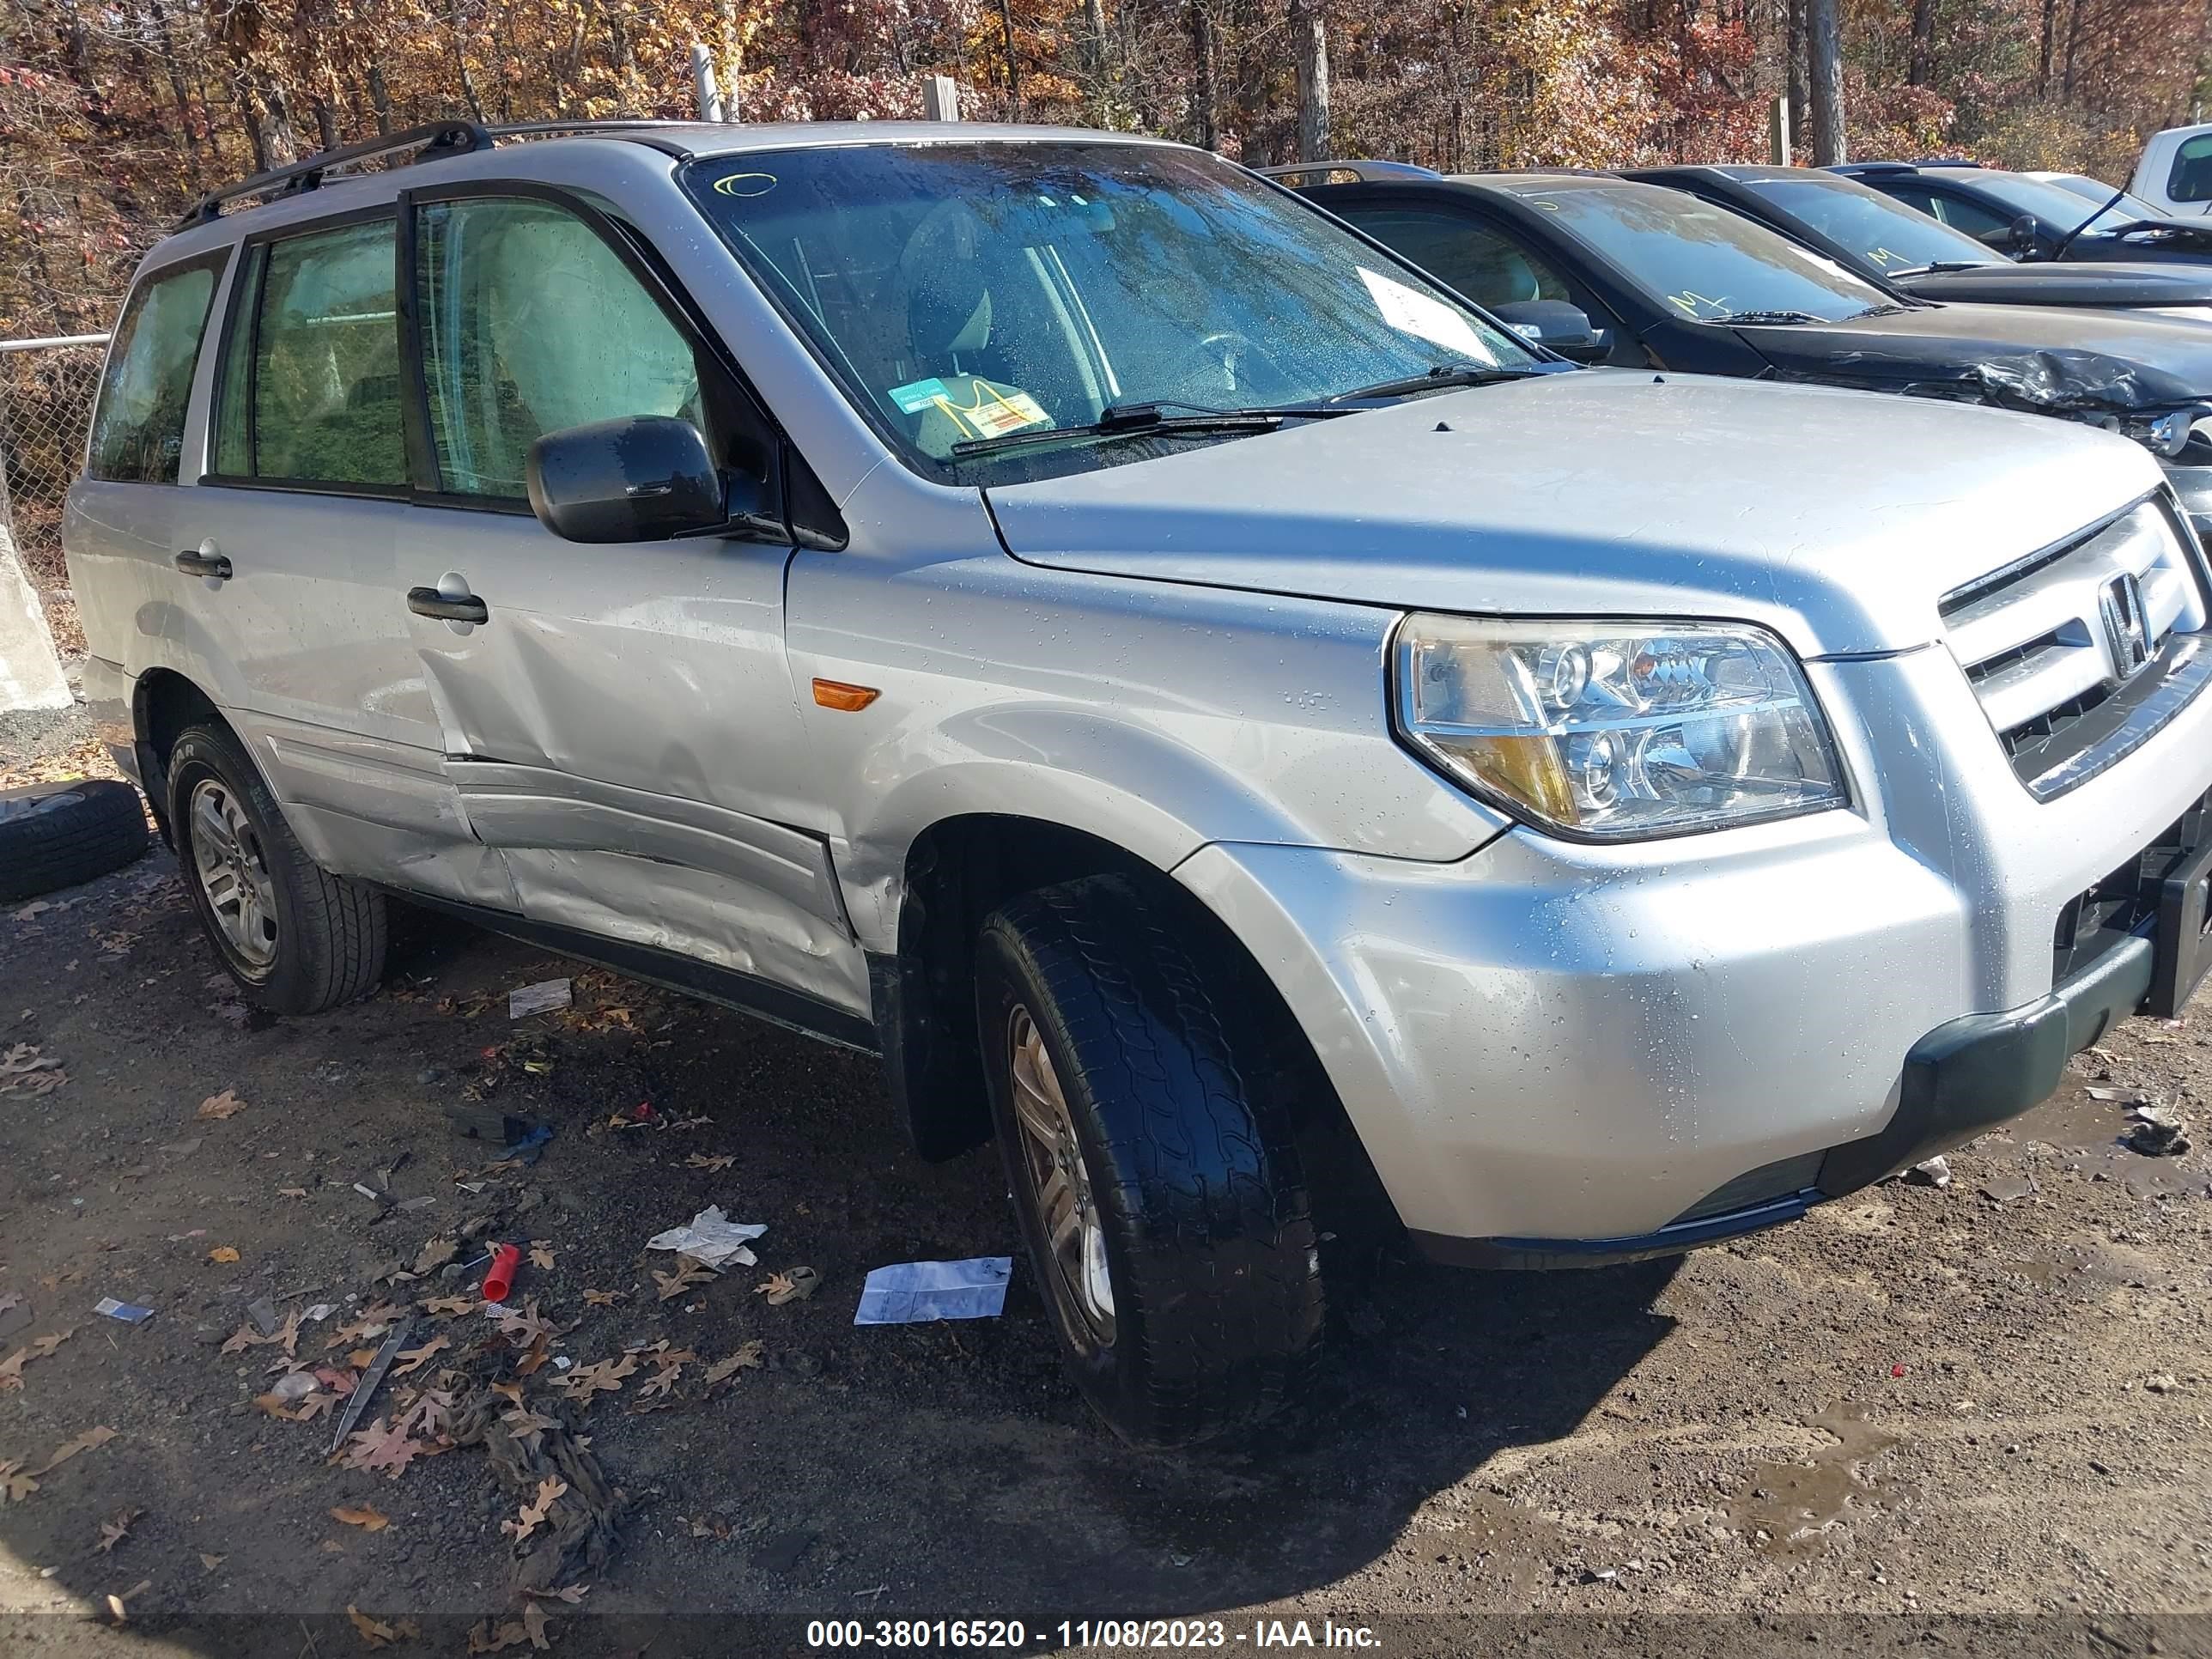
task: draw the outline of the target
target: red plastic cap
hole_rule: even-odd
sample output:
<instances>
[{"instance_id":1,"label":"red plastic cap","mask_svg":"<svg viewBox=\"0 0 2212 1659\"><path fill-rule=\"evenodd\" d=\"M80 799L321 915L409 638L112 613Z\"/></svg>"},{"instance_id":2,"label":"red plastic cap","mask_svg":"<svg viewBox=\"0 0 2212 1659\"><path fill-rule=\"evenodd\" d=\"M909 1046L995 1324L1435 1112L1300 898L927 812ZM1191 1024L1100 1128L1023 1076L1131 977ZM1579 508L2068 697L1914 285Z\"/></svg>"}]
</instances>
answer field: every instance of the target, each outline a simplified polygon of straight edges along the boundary
<instances>
[{"instance_id":1,"label":"red plastic cap","mask_svg":"<svg viewBox=\"0 0 2212 1659\"><path fill-rule=\"evenodd\" d=\"M520 1258L520 1248L513 1244L499 1244L494 1249L491 1261L483 1285L483 1298L489 1303L502 1303L512 1289L515 1273Z\"/></svg>"}]
</instances>

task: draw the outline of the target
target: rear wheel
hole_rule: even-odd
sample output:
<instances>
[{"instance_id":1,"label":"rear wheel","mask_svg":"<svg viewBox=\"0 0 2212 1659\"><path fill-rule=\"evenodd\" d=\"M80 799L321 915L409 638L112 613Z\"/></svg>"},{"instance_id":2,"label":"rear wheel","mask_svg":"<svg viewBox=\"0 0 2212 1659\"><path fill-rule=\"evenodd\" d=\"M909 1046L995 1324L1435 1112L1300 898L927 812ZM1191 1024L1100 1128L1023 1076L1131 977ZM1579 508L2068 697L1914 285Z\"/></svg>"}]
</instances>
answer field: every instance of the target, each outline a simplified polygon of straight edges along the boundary
<instances>
[{"instance_id":1,"label":"rear wheel","mask_svg":"<svg viewBox=\"0 0 2212 1659\"><path fill-rule=\"evenodd\" d=\"M1287 1124L1247 1085L1232 1040L1191 952L1174 929L1175 914L1124 877L1098 877L1027 894L988 918L977 945L979 1017L992 1102L1020 1224L1074 1377L1091 1405L1124 1437L1149 1445L1190 1443L1258 1421L1297 1391L1317 1349L1325 1317L1314 1226Z\"/></svg>"},{"instance_id":2,"label":"rear wheel","mask_svg":"<svg viewBox=\"0 0 2212 1659\"><path fill-rule=\"evenodd\" d=\"M383 971L386 930L385 900L374 889L325 872L301 848L247 756L226 728L202 724L179 737L168 759L169 812L191 903L224 965L252 1000L276 1012L317 1012L358 997L374 988Z\"/></svg>"}]
</instances>

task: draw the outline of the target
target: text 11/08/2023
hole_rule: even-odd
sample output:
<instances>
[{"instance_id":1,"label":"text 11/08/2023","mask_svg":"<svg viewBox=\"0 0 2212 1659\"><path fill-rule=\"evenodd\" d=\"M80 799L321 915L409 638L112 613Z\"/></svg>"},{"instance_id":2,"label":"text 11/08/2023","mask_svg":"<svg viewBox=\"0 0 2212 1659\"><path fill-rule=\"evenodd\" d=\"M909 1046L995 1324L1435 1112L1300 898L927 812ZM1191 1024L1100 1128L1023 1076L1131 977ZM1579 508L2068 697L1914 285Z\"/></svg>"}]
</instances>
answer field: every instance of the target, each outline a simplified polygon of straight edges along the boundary
<instances>
[{"instance_id":1,"label":"text 11/08/2023","mask_svg":"<svg viewBox=\"0 0 2212 1659\"><path fill-rule=\"evenodd\" d=\"M815 1620L807 1624L806 1644L816 1649L993 1650L1018 1650L1042 1645L1057 1649L1219 1649L1242 1646L1257 1650L1330 1649L1379 1651L1382 1644L1377 1633L1364 1626L1337 1625L1334 1620L1259 1619L1243 1628L1212 1619L1058 1620L1032 1627L1018 1620Z\"/></svg>"}]
</instances>

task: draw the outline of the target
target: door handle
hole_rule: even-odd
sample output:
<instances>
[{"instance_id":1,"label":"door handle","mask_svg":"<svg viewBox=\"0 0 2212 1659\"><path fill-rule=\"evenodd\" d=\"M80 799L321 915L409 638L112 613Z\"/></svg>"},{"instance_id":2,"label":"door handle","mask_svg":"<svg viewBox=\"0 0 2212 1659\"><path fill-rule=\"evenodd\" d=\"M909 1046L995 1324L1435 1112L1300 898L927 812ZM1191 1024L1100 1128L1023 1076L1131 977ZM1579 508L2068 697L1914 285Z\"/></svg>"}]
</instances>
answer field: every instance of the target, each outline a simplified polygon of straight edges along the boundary
<instances>
[{"instance_id":1,"label":"door handle","mask_svg":"<svg viewBox=\"0 0 2212 1659\"><path fill-rule=\"evenodd\" d=\"M218 581L229 580L234 573L229 557L198 550L186 550L177 552L173 561L176 568L188 574L211 578Z\"/></svg>"},{"instance_id":2,"label":"door handle","mask_svg":"<svg viewBox=\"0 0 2212 1659\"><path fill-rule=\"evenodd\" d=\"M471 594L452 597L434 587L418 586L409 590L406 605L414 614L449 622L483 623L488 620L488 608L483 601Z\"/></svg>"}]
</instances>

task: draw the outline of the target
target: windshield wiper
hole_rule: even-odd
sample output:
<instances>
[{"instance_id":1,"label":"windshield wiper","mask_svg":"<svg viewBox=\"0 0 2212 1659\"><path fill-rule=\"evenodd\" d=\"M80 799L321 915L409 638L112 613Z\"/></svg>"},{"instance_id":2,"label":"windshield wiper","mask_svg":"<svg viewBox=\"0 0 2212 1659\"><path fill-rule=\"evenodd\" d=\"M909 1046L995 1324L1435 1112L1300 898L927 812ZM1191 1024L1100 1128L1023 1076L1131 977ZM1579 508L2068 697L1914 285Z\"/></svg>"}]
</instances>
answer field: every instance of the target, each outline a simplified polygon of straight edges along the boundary
<instances>
[{"instance_id":1,"label":"windshield wiper","mask_svg":"<svg viewBox=\"0 0 2212 1659\"><path fill-rule=\"evenodd\" d=\"M1849 320L1898 314L1918 307L1900 303L1890 302L1868 307L1854 314Z\"/></svg>"},{"instance_id":2,"label":"windshield wiper","mask_svg":"<svg viewBox=\"0 0 2212 1659\"><path fill-rule=\"evenodd\" d=\"M1435 366L1422 374L1400 377L1333 395L1322 400L1323 408L1361 400L1410 396L1431 391L1483 385L1534 377L1549 371L1540 368L1511 368L1500 366L1463 364Z\"/></svg>"},{"instance_id":3,"label":"windshield wiper","mask_svg":"<svg viewBox=\"0 0 2212 1659\"><path fill-rule=\"evenodd\" d=\"M1881 274L1890 278L1908 277L1920 275L1983 269L1992 264L2002 262L1986 260L1937 260L1917 265L1886 270Z\"/></svg>"},{"instance_id":4,"label":"windshield wiper","mask_svg":"<svg viewBox=\"0 0 2212 1659\"><path fill-rule=\"evenodd\" d=\"M1813 314L1801 310L1771 309L1736 312L1703 320L1724 325L1747 324L1758 325L1795 325L1817 322L1822 320Z\"/></svg>"},{"instance_id":5,"label":"windshield wiper","mask_svg":"<svg viewBox=\"0 0 2212 1659\"><path fill-rule=\"evenodd\" d=\"M1109 406L1092 422L1064 426L1030 428L957 442L951 447L951 455L965 458L1047 442L1109 441L1123 437L1158 434L1270 430L1280 425L1287 414L1266 409L1220 410L1158 400ZM1170 408L1192 410L1193 413L1169 414Z\"/></svg>"}]
</instances>

